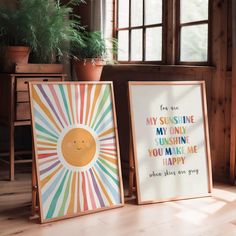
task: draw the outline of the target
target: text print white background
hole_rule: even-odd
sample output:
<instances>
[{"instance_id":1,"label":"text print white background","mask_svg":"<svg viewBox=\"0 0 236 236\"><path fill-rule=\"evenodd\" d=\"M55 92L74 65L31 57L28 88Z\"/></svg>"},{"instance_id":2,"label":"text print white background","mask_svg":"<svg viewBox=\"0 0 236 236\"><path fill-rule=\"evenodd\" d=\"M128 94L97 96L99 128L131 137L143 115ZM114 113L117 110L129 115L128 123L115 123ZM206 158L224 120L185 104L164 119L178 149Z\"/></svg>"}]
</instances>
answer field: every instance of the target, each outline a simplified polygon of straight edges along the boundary
<instances>
[{"instance_id":1,"label":"text print white background","mask_svg":"<svg viewBox=\"0 0 236 236\"><path fill-rule=\"evenodd\" d=\"M131 112L133 124L133 131L135 147L139 194L141 202L150 201L161 201L167 199L175 199L183 197L203 195L209 193L207 162L206 146L205 145L204 120L201 84L190 84L146 85L130 85L131 107Z\"/></svg>"}]
</instances>

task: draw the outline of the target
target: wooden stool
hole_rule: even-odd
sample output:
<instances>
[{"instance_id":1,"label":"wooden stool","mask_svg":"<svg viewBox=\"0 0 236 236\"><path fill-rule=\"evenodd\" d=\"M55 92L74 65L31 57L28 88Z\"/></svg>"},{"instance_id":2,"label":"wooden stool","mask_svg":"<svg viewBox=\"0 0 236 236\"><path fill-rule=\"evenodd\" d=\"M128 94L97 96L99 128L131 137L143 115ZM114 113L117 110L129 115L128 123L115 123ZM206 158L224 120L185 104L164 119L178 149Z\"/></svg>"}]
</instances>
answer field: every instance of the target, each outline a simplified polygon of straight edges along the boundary
<instances>
[{"instance_id":1,"label":"wooden stool","mask_svg":"<svg viewBox=\"0 0 236 236\"><path fill-rule=\"evenodd\" d=\"M15 128L19 126L31 126L30 115L30 108L28 88L28 82L33 81L64 81L66 76L65 74L48 74L17 73L13 74L0 74L0 122L8 127L9 131L9 153L4 155L9 155L10 168L9 173L9 178L12 182L15 178L15 164L32 162L32 160L15 160L15 154L31 154L31 151L25 151L15 152Z\"/></svg>"}]
</instances>

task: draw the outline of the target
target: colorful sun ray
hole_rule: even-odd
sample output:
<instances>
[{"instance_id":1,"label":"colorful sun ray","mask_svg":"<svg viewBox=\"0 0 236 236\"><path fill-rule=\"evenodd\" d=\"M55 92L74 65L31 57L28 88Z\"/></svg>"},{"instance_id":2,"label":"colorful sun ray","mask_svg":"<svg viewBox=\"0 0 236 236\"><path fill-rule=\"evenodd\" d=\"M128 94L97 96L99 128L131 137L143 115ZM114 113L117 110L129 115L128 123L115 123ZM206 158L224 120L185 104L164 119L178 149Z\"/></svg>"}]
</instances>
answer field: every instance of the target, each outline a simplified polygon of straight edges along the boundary
<instances>
[{"instance_id":1,"label":"colorful sun ray","mask_svg":"<svg viewBox=\"0 0 236 236\"><path fill-rule=\"evenodd\" d=\"M68 99L66 98L65 89L63 85L59 85L60 92L63 102L64 108L66 112L67 117L69 121L69 124L72 124L72 120L69 109L68 103Z\"/></svg>"},{"instance_id":2,"label":"colorful sun ray","mask_svg":"<svg viewBox=\"0 0 236 236\"><path fill-rule=\"evenodd\" d=\"M32 94L34 97L34 110L36 106L36 103L44 112L46 114L45 117L47 117L50 121L58 130L59 131L61 131L60 127L55 120L52 114L51 113L50 108L49 110L47 106L46 106L44 101L42 101L41 97L40 99L40 95L37 88L33 88L32 93Z\"/></svg>"},{"instance_id":3,"label":"colorful sun ray","mask_svg":"<svg viewBox=\"0 0 236 236\"><path fill-rule=\"evenodd\" d=\"M70 172L69 177L68 177L66 185L64 186L65 188L63 192L63 198L60 209L58 214L59 216L63 216L65 211L65 208L69 194L70 184L71 182L72 172Z\"/></svg>"},{"instance_id":4,"label":"colorful sun ray","mask_svg":"<svg viewBox=\"0 0 236 236\"><path fill-rule=\"evenodd\" d=\"M71 93L71 105L72 103L71 108L71 113L72 111L74 121L73 122L74 124L78 124L77 117L76 101L75 87L73 86L70 87Z\"/></svg>"},{"instance_id":5,"label":"colorful sun ray","mask_svg":"<svg viewBox=\"0 0 236 236\"><path fill-rule=\"evenodd\" d=\"M80 112L79 106L80 102L80 98L79 87L76 87L75 85L74 90L74 100L75 98L74 105L75 106L74 109L75 109L76 123L79 124L79 119L80 115L79 111Z\"/></svg>"},{"instance_id":6,"label":"colorful sun ray","mask_svg":"<svg viewBox=\"0 0 236 236\"><path fill-rule=\"evenodd\" d=\"M67 112L63 98L63 95L59 86L56 86L52 85L51 91L48 92L51 94L50 98L54 101L55 109L58 113L61 118L61 121L63 125L63 129L68 126L70 125L70 123L69 119L67 115Z\"/></svg>"},{"instance_id":7,"label":"colorful sun ray","mask_svg":"<svg viewBox=\"0 0 236 236\"><path fill-rule=\"evenodd\" d=\"M47 135L43 135L37 134L36 136L37 140L46 141L54 143L57 143L57 138L48 137Z\"/></svg>"},{"instance_id":8,"label":"colorful sun ray","mask_svg":"<svg viewBox=\"0 0 236 236\"><path fill-rule=\"evenodd\" d=\"M58 155L57 154L56 152L51 153L47 152L49 153L43 153L45 154L41 153L43 154L38 153L38 158L40 159L44 159L51 158Z\"/></svg>"},{"instance_id":9,"label":"colorful sun ray","mask_svg":"<svg viewBox=\"0 0 236 236\"><path fill-rule=\"evenodd\" d=\"M64 167L59 173L55 174L53 179L50 183L48 187L47 185L47 188L41 188L42 192L42 202L45 203L46 201L50 196L55 188L56 184L60 181L65 171ZM41 182L40 183L41 185Z\"/></svg>"},{"instance_id":10,"label":"colorful sun ray","mask_svg":"<svg viewBox=\"0 0 236 236\"><path fill-rule=\"evenodd\" d=\"M110 196L107 191L107 190L104 185L98 174L95 169L94 167L93 170L92 168L94 175L95 173L96 179L102 191L99 191L106 197L104 198L108 201L109 205L112 205L112 200Z\"/></svg>"},{"instance_id":11,"label":"colorful sun ray","mask_svg":"<svg viewBox=\"0 0 236 236\"><path fill-rule=\"evenodd\" d=\"M80 88L80 116L79 123L82 124L83 122L84 107L85 93L85 85L82 85L78 88Z\"/></svg>"},{"instance_id":12,"label":"colorful sun ray","mask_svg":"<svg viewBox=\"0 0 236 236\"><path fill-rule=\"evenodd\" d=\"M73 109L72 94L72 90L71 85L68 85L67 87L67 91L69 102L69 106L71 114L72 119L72 123L75 123L75 117Z\"/></svg>"},{"instance_id":13,"label":"colorful sun ray","mask_svg":"<svg viewBox=\"0 0 236 236\"><path fill-rule=\"evenodd\" d=\"M84 92L84 99L83 110L83 114L81 123L84 124L85 124L86 114L88 109L86 105L87 103L88 98L89 100L88 95L88 90L89 90L87 85L85 85Z\"/></svg>"},{"instance_id":14,"label":"colorful sun ray","mask_svg":"<svg viewBox=\"0 0 236 236\"><path fill-rule=\"evenodd\" d=\"M52 170L60 164L60 162L58 159L57 161L53 163L49 166L45 168L40 171L40 175L46 174L45 173L50 171L51 170Z\"/></svg>"},{"instance_id":15,"label":"colorful sun ray","mask_svg":"<svg viewBox=\"0 0 236 236\"><path fill-rule=\"evenodd\" d=\"M96 209L95 197L92 189L92 185L90 181L89 176L88 177L89 172L85 172L86 174L86 175L88 186L89 193L90 197L91 205L92 209Z\"/></svg>"},{"instance_id":16,"label":"colorful sun ray","mask_svg":"<svg viewBox=\"0 0 236 236\"><path fill-rule=\"evenodd\" d=\"M65 184L66 179L69 172L69 171L68 169L63 177L62 181L61 181L59 186L50 204L46 217L46 219L49 219L53 217L54 212L57 207L58 200L62 192L63 187Z\"/></svg>"},{"instance_id":17,"label":"colorful sun ray","mask_svg":"<svg viewBox=\"0 0 236 236\"><path fill-rule=\"evenodd\" d=\"M47 141L38 141L37 144L39 146L46 146L57 147L56 143L53 143L46 140Z\"/></svg>"},{"instance_id":18,"label":"colorful sun ray","mask_svg":"<svg viewBox=\"0 0 236 236\"><path fill-rule=\"evenodd\" d=\"M68 122L63 111L62 107L57 94L55 90L55 87L52 85L50 85L48 86L51 92L54 99L54 101L56 105L56 106L58 109L60 117L62 117L64 124L64 125L68 126Z\"/></svg>"},{"instance_id":19,"label":"colorful sun ray","mask_svg":"<svg viewBox=\"0 0 236 236\"><path fill-rule=\"evenodd\" d=\"M54 115L56 117L56 121L59 122L63 129L63 124L59 115L56 111L54 106L51 100L48 96L45 90L42 85L39 85L38 88L39 92L40 90L41 96L44 100L45 100L47 105L47 109L50 110L51 115ZM61 131L61 129L58 130ZM56 123L55 121L54 123Z\"/></svg>"},{"instance_id":20,"label":"colorful sun ray","mask_svg":"<svg viewBox=\"0 0 236 236\"><path fill-rule=\"evenodd\" d=\"M109 97L110 91L109 92L109 87L105 87L104 92L104 94L99 97L101 98L97 101L99 102L97 108L97 109L94 116L93 121L91 125L92 128L94 128L94 126L100 114L102 114L103 109L104 111L104 106L106 102Z\"/></svg>"},{"instance_id":21,"label":"colorful sun ray","mask_svg":"<svg viewBox=\"0 0 236 236\"><path fill-rule=\"evenodd\" d=\"M57 105L56 101L57 97L54 96L53 91L49 86L46 86L42 85L42 88L41 90L37 89L40 93L39 94L40 97L43 102L46 102L45 106L50 110L53 117L57 123L58 125L61 129L61 130L67 125L64 122L63 118L61 116L59 111L59 107ZM47 94L47 100L44 96L44 94ZM48 103L48 100L52 102L50 103ZM42 89L44 92L45 93L42 93ZM53 110L52 108L53 105Z\"/></svg>"},{"instance_id":22,"label":"colorful sun ray","mask_svg":"<svg viewBox=\"0 0 236 236\"><path fill-rule=\"evenodd\" d=\"M39 165L42 166L40 165L44 165L48 163L53 162L56 160L58 160L58 157L53 157L55 158L51 158L48 160L40 161Z\"/></svg>"},{"instance_id":23,"label":"colorful sun ray","mask_svg":"<svg viewBox=\"0 0 236 236\"><path fill-rule=\"evenodd\" d=\"M95 166L96 170L99 174L99 176L104 184L105 185L106 185L107 192L109 192L110 196L112 199L112 201L114 201L118 203L121 200L116 196L118 196L117 191L112 184L112 181L108 181L111 179L107 177L111 177L109 176L107 176L108 172L106 170L106 174L104 174L104 168L100 168L102 167L96 164ZM113 178L112 180L114 181Z\"/></svg>"},{"instance_id":24,"label":"colorful sun ray","mask_svg":"<svg viewBox=\"0 0 236 236\"><path fill-rule=\"evenodd\" d=\"M36 122L46 129L49 130L50 130L50 132L57 136L59 135L58 129L57 131L52 124L45 119L45 116L42 115L39 110L41 109L36 107L38 106L36 106L34 110L34 113L36 117L37 117Z\"/></svg>"},{"instance_id":25,"label":"colorful sun ray","mask_svg":"<svg viewBox=\"0 0 236 236\"><path fill-rule=\"evenodd\" d=\"M43 221L46 221L55 218L70 216L88 211L97 210L122 204L120 176L116 138L111 91L111 84L78 84L36 84L32 85L32 97L34 132L36 141L35 146L38 161L39 185L41 192L42 215Z\"/></svg>"},{"instance_id":26,"label":"colorful sun ray","mask_svg":"<svg viewBox=\"0 0 236 236\"><path fill-rule=\"evenodd\" d=\"M82 212L83 210L83 199L82 192L81 173L77 173L76 186L76 196L78 196L74 199L76 199L75 204L76 204L75 213Z\"/></svg>"},{"instance_id":27,"label":"colorful sun ray","mask_svg":"<svg viewBox=\"0 0 236 236\"><path fill-rule=\"evenodd\" d=\"M67 211L67 214L71 215L74 214L75 197L76 190L75 192L76 184L76 172L73 173L73 174L71 186L71 191L70 189L71 194L69 204Z\"/></svg>"},{"instance_id":28,"label":"colorful sun ray","mask_svg":"<svg viewBox=\"0 0 236 236\"><path fill-rule=\"evenodd\" d=\"M93 187L96 193L97 197L99 201L99 203L101 207L105 207L105 205L104 200L102 196L101 191L99 188L98 184L92 171L92 169L89 170L92 181Z\"/></svg>"},{"instance_id":29,"label":"colorful sun ray","mask_svg":"<svg viewBox=\"0 0 236 236\"><path fill-rule=\"evenodd\" d=\"M105 127L112 126L114 121L113 122L113 117L111 116L109 116L110 111L111 113L112 108L112 104L110 104L106 109L94 128L95 129L97 133L99 133L104 130L107 128Z\"/></svg>"},{"instance_id":30,"label":"colorful sun ray","mask_svg":"<svg viewBox=\"0 0 236 236\"><path fill-rule=\"evenodd\" d=\"M91 126L92 118L93 118L95 109L99 96L100 95L102 86L95 86L95 91L93 100L91 108L91 114L88 125Z\"/></svg>"},{"instance_id":31,"label":"colorful sun ray","mask_svg":"<svg viewBox=\"0 0 236 236\"><path fill-rule=\"evenodd\" d=\"M83 210L86 211L89 209L88 206L88 200L86 196L86 185L85 181L86 181L84 172L81 173L82 177L82 193L84 202L83 206Z\"/></svg>"},{"instance_id":32,"label":"colorful sun ray","mask_svg":"<svg viewBox=\"0 0 236 236\"><path fill-rule=\"evenodd\" d=\"M119 188L119 180L115 178L112 174L112 173L109 169L105 168L104 164L102 163L98 160L96 163L103 172L105 175L106 173L107 178L109 177L112 179L111 183L112 183L114 182Z\"/></svg>"}]
</instances>

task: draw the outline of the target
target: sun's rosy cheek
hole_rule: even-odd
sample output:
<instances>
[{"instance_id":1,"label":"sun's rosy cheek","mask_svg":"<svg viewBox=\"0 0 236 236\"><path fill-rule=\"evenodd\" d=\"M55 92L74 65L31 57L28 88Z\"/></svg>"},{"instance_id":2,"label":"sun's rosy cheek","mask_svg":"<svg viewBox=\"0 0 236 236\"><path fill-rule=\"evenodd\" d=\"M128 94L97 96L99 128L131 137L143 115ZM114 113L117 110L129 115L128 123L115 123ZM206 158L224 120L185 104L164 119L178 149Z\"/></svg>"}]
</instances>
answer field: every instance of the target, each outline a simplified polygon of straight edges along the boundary
<instances>
[{"instance_id":1,"label":"sun's rosy cheek","mask_svg":"<svg viewBox=\"0 0 236 236\"><path fill-rule=\"evenodd\" d=\"M91 145L89 142L85 144L85 145L88 149Z\"/></svg>"},{"instance_id":2,"label":"sun's rosy cheek","mask_svg":"<svg viewBox=\"0 0 236 236\"><path fill-rule=\"evenodd\" d=\"M72 148L72 144L70 142L68 143L67 143L66 147L70 148L71 146Z\"/></svg>"}]
</instances>

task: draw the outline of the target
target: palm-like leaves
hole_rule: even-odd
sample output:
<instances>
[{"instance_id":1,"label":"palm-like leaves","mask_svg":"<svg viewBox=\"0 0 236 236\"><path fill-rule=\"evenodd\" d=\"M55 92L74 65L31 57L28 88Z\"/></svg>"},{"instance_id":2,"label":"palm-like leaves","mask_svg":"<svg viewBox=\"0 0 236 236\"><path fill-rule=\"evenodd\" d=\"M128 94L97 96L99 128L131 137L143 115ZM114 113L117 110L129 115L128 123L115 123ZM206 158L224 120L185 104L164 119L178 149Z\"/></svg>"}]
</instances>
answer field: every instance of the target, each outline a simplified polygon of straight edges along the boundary
<instances>
[{"instance_id":1,"label":"palm-like leaves","mask_svg":"<svg viewBox=\"0 0 236 236\"><path fill-rule=\"evenodd\" d=\"M102 34L100 31L94 31L92 32L82 31L81 34L82 43L76 44L77 43L76 41L72 48L73 55L75 55L75 58L80 60L87 59L93 59L95 58L106 59L107 54L110 49L114 55L117 53L117 40L115 39L111 39L107 40L112 42L112 48L109 48L107 43Z\"/></svg>"},{"instance_id":2,"label":"palm-like leaves","mask_svg":"<svg viewBox=\"0 0 236 236\"><path fill-rule=\"evenodd\" d=\"M30 46L36 62L43 63L50 63L55 58L59 58L63 55L69 55L70 49L69 47L71 42L72 42L78 45L82 45L81 32L81 28L79 20L79 17L74 15L72 7L79 4L85 0L72 0L67 3L67 5L61 5L60 1L55 2L50 0L19 0L19 9L15 10L11 10L4 7L0 7L0 37L2 44L11 45L26 45Z\"/></svg>"}]
</instances>

